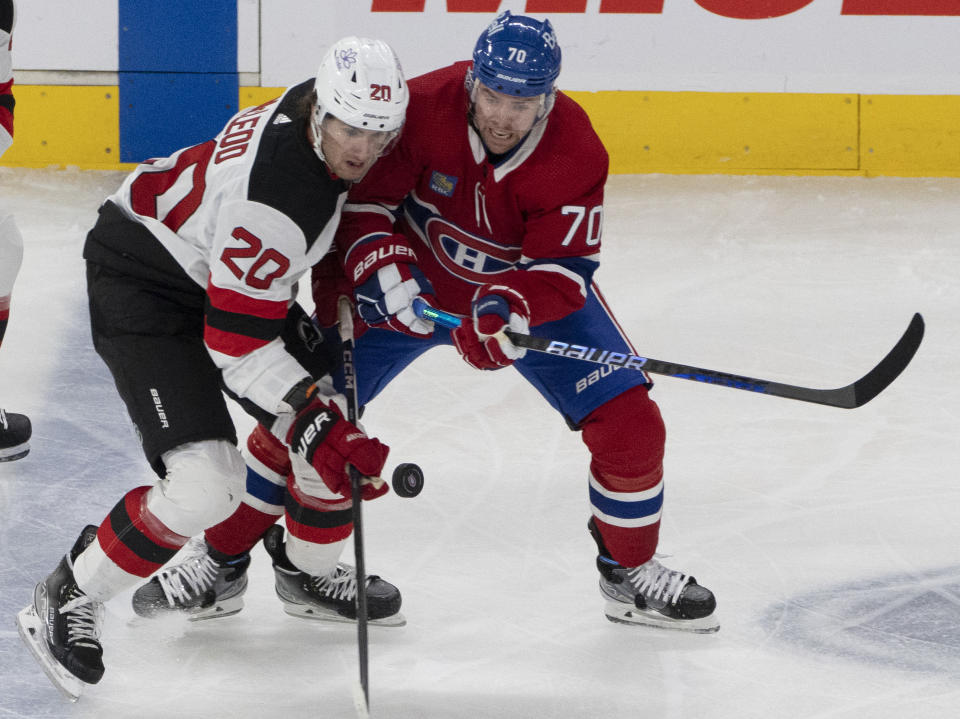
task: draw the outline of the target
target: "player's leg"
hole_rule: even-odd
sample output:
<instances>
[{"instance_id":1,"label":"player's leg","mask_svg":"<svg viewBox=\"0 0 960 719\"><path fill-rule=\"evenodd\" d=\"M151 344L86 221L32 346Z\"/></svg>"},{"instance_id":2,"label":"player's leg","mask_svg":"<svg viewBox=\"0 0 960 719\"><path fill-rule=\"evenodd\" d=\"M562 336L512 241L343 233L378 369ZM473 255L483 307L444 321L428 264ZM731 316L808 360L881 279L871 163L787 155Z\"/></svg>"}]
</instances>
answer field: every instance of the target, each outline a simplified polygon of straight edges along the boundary
<instances>
[{"instance_id":1,"label":"player's leg","mask_svg":"<svg viewBox=\"0 0 960 719\"><path fill-rule=\"evenodd\" d=\"M284 543L281 527L272 527L264 538L264 543L274 562L277 594L284 603L285 611L295 616L318 619L351 620L356 617L356 581L354 568L337 560L353 530L351 501L331 492L311 467L294 455L286 500L286 522L288 535ZM420 355L441 341L413 337L390 330L369 329L355 341L354 357L358 388L358 399L361 406L369 402L397 375ZM375 575L368 575L367 580L368 617L376 624L399 625L406 622L400 614L401 594L395 586ZM331 374L338 391L343 391L343 375L339 367Z\"/></svg>"},{"instance_id":2,"label":"player's leg","mask_svg":"<svg viewBox=\"0 0 960 719\"><path fill-rule=\"evenodd\" d=\"M287 475L291 472L287 446L267 430L273 418L246 401L237 400L260 421L247 439L245 455L246 465L245 489L240 504L231 516L206 530L203 536L192 539L187 550L176 563L167 566L136 591L132 599L134 611L141 616L150 617L169 612L184 612L193 620L231 616L243 608L243 595L247 586L247 570L250 564L250 552L264 534L284 513ZM282 336L287 349L313 377L321 377L332 369L339 356L338 347L327 343L300 306L295 303L290 309Z\"/></svg>"},{"instance_id":3,"label":"player's leg","mask_svg":"<svg viewBox=\"0 0 960 719\"><path fill-rule=\"evenodd\" d=\"M664 484L663 467L665 428L658 408L649 395L649 381L644 373L529 352L514 365L580 433L592 456L588 476L591 511L590 530L598 545L601 592L608 599L606 614L611 620L667 626L698 631L714 631L718 626L712 615L716 603L712 594L685 574L664 568L653 557L658 544ZM535 335L564 338L581 343L635 353L594 286L583 309L565 319L532 329Z\"/></svg>"},{"instance_id":4,"label":"player's leg","mask_svg":"<svg viewBox=\"0 0 960 719\"><path fill-rule=\"evenodd\" d=\"M353 529L351 501L320 489L316 484L323 480L306 480L302 471L291 473L288 484L286 516L287 537L285 542L283 528L278 525L270 527L264 537L264 546L271 557L275 574L275 590L287 614L301 618L328 621L355 621L357 614L357 585L355 567L338 560ZM399 612L402 602L400 591L396 586L376 575L366 575L367 615L371 623L388 626L402 626L406 621Z\"/></svg>"},{"instance_id":5,"label":"player's leg","mask_svg":"<svg viewBox=\"0 0 960 719\"><path fill-rule=\"evenodd\" d=\"M22 262L23 250L22 237L12 215L7 215L0 209L0 345L1 347L9 319L13 286ZM6 411L0 406L0 462L19 459L29 454L29 442L32 432L31 424L27 416Z\"/></svg>"},{"instance_id":6,"label":"player's leg","mask_svg":"<svg viewBox=\"0 0 960 719\"><path fill-rule=\"evenodd\" d=\"M719 627L713 614L716 603L713 594L684 573L666 568L653 557L657 546L663 495L663 447L665 435L659 411L645 387L634 387L599 406L582 423L582 437L591 452L590 481L591 516L589 529L598 546L597 566L601 573L600 590L607 600L606 616L613 621L661 626L703 632L714 631Z\"/></svg>"},{"instance_id":7,"label":"player's leg","mask_svg":"<svg viewBox=\"0 0 960 719\"><path fill-rule=\"evenodd\" d=\"M353 620L356 616L356 577L354 568L338 560L353 530L351 501L330 491L312 468L293 454L292 459L293 470L288 479L285 510L287 531L286 542L281 527L271 527L264 538L264 544L273 561L277 592L287 612L298 617L329 620ZM356 340L354 355L360 404L367 403L417 357L437 343L427 339L415 338L393 331L373 329L366 332ZM399 589L376 575L366 577L368 617L374 623L394 626L406 623L399 611L402 601ZM344 378L339 368L333 372L334 385L342 391Z\"/></svg>"},{"instance_id":8,"label":"player's leg","mask_svg":"<svg viewBox=\"0 0 960 719\"><path fill-rule=\"evenodd\" d=\"M164 568L134 593L133 606L136 613L147 618L170 612L185 613L192 621L229 616L242 610L251 550L262 537L273 562L276 592L288 614L304 618L342 621L355 619L355 570L338 559L353 527L349 501L337 495L323 502L303 492L293 478L287 446L259 424L248 438L246 491L239 507L229 518L205 531L204 536L191 540L189 552L179 561ZM397 587L373 575L367 578L369 618L379 624L400 625L404 619L398 614L401 600ZM283 528L273 525L285 512L290 538L284 543ZM296 564L288 556L287 547L291 548ZM287 492L288 477L291 489Z\"/></svg>"},{"instance_id":9,"label":"player's leg","mask_svg":"<svg viewBox=\"0 0 960 719\"><path fill-rule=\"evenodd\" d=\"M355 570L338 559L353 528L349 501L336 495L320 501L291 481L295 488L288 497L287 486L292 471L287 446L260 423L246 441L246 487L240 506L228 519L206 530L203 538L194 539L182 560L166 567L133 595L134 611L147 618L166 611L185 612L193 620L228 616L242 610L251 550L285 512L289 536L285 543L282 529L273 530L265 544L274 563L276 591L288 613L305 618L342 620L355 618ZM372 378L368 383L360 382L367 401L418 356L433 344L391 331L369 331L356 341L357 376ZM291 312L284 338L287 348L315 378L332 372L338 382L339 342L335 328L318 336L297 307ZM369 618L379 624L401 625L399 589L373 574L367 580Z\"/></svg>"},{"instance_id":10,"label":"player's leg","mask_svg":"<svg viewBox=\"0 0 960 719\"><path fill-rule=\"evenodd\" d=\"M286 478L290 471L287 447L274 437L259 423L247 439L245 491L238 507L227 519L207 529L202 535L191 539L183 555L174 563L168 564L135 592L132 599L133 610L140 616L151 618L165 613L184 612L192 620L227 617L237 613L243 609L243 596L248 585L247 572L251 561L250 552L266 531L283 515Z\"/></svg>"},{"instance_id":11,"label":"player's leg","mask_svg":"<svg viewBox=\"0 0 960 719\"><path fill-rule=\"evenodd\" d=\"M70 552L51 575L37 586L32 610L41 621L42 642L30 643L31 649L48 649L48 657L36 655L43 665L45 657L86 683L98 682L103 673L102 648L99 642L101 604L159 569L194 535L229 516L240 498L245 466L236 445L235 431L219 387L219 375L202 342L202 297L142 282L95 265L87 265L93 344L108 366L141 439L146 458L161 478L155 485L134 488L119 501L99 527L87 527ZM21 633L31 634L21 622Z\"/></svg>"}]
</instances>

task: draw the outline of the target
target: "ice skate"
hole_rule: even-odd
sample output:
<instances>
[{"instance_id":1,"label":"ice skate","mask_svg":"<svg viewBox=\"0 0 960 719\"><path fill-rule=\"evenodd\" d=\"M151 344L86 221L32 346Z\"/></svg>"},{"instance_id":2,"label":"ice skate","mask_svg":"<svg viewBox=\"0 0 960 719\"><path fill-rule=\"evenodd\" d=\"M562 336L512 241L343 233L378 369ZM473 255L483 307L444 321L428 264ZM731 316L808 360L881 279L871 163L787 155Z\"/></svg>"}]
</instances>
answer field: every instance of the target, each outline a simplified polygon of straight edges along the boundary
<instances>
[{"instance_id":1,"label":"ice skate","mask_svg":"<svg viewBox=\"0 0 960 719\"><path fill-rule=\"evenodd\" d=\"M73 575L73 562L96 535L97 527L90 525L85 528L69 554L63 558L54 572L36 586L33 604L18 612L17 621L20 636L52 683L72 701L76 701L86 684L97 684L103 676L102 649L99 639L103 617L103 605L88 598L78 587Z\"/></svg>"},{"instance_id":2,"label":"ice skate","mask_svg":"<svg viewBox=\"0 0 960 719\"><path fill-rule=\"evenodd\" d=\"M238 613L244 606L242 597L248 585L247 571L251 556L247 553L231 557L220 555L211 549L201 536L189 540L184 561L163 569L135 592L132 599L132 606L137 615L147 618L179 613L185 614L191 621L226 617Z\"/></svg>"},{"instance_id":3,"label":"ice skate","mask_svg":"<svg viewBox=\"0 0 960 719\"><path fill-rule=\"evenodd\" d=\"M29 442L32 432L31 422L25 415L14 413L9 413L0 407L0 462L17 460L26 456L29 452Z\"/></svg>"},{"instance_id":4,"label":"ice skate","mask_svg":"<svg viewBox=\"0 0 960 719\"><path fill-rule=\"evenodd\" d=\"M273 560L276 593L283 603L285 611L292 616L309 619L327 621L352 622L356 620L357 583L355 569L344 563L339 563L333 573L325 577L314 577L298 570L287 558L282 527L274 525L266 533L263 540L265 548ZM392 626L404 626L407 620L399 613L402 599L398 588L375 575L368 575L366 579L368 620L371 625Z\"/></svg>"},{"instance_id":5,"label":"ice skate","mask_svg":"<svg viewBox=\"0 0 960 719\"><path fill-rule=\"evenodd\" d=\"M623 567L608 556L599 534L591 520L589 528L600 549L597 559L597 567L601 574L599 585L601 593L606 600L605 614L611 622L642 625L701 633L711 633L719 630L719 623L714 614L716 599L710 590L698 584L694 578L663 566L655 558L637 567Z\"/></svg>"}]
</instances>

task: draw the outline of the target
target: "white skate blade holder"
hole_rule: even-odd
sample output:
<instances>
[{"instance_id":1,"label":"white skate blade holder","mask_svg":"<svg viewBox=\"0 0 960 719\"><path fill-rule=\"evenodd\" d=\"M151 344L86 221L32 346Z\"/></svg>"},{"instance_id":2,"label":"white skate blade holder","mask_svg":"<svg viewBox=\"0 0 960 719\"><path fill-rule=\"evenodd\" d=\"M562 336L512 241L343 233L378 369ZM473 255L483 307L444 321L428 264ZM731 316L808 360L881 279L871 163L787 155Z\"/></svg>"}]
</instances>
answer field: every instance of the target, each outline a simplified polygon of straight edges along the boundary
<instances>
[{"instance_id":1,"label":"white skate blade holder","mask_svg":"<svg viewBox=\"0 0 960 719\"><path fill-rule=\"evenodd\" d=\"M128 626L145 626L154 625L159 622L180 620L189 623L220 619L236 615L244 608L243 598L235 597L201 609L186 611L178 615L174 612L162 613L149 617L134 615L127 620Z\"/></svg>"},{"instance_id":2,"label":"white skate blade holder","mask_svg":"<svg viewBox=\"0 0 960 719\"><path fill-rule=\"evenodd\" d=\"M314 621L355 624L357 620L340 615L333 610L326 610L305 605L297 604L285 601L281 598L284 612L293 617ZM367 620L370 626L401 627L406 625L406 619L400 612L396 614L385 618Z\"/></svg>"},{"instance_id":3,"label":"white skate blade holder","mask_svg":"<svg viewBox=\"0 0 960 719\"><path fill-rule=\"evenodd\" d=\"M610 600L605 603L605 614L608 620L615 623L653 627L677 631L683 631L695 633L716 633L720 627L719 621L714 614L698 619L672 619L652 610L642 610L622 602Z\"/></svg>"},{"instance_id":4,"label":"white skate blade holder","mask_svg":"<svg viewBox=\"0 0 960 719\"><path fill-rule=\"evenodd\" d=\"M21 638L53 685L68 699L72 702L76 702L80 696L86 684L67 670L54 658L45 641L42 622L36 613L34 607L30 605L19 612L16 619L19 632Z\"/></svg>"},{"instance_id":5,"label":"white skate blade holder","mask_svg":"<svg viewBox=\"0 0 960 719\"><path fill-rule=\"evenodd\" d=\"M238 613L243 609L244 605L243 599L240 595L217 602L212 606L190 612L188 619L192 622L229 617Z\"/></svg>"}]
</instances>

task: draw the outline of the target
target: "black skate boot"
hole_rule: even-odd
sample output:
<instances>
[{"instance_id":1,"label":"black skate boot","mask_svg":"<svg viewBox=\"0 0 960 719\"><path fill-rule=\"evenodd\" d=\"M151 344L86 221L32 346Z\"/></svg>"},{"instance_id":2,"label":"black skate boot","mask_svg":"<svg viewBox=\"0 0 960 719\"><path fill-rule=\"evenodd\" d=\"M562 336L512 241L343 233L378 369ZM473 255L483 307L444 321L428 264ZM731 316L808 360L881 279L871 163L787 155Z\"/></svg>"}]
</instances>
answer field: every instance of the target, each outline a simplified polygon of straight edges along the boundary
<instances>
[{"instance_id":1,"label":"black skate boot","mask_svg":"<svg viewBox=\"0 0 960 719\"><path fill-rule=\"evenodd\" d=\"M103 676L102 649L99 639L103 617L103 603L90 600L77 586L73 573L73 563L83 550L96 538L97 526L90 525L85 528L68 555L63 558L53 573L36 586L33 603L18 614L17 621L20 635L53 683L73 701L78 697L84 684L97 684Z\"/></svg>"},{"instance_id":2,"label":"black skate boot","mask_svg":"<svg viewBox=\"0 0 960 719\"><path fill-rule=\"evenodd\" d=\"M31 422L25 415L7 412L0 407L0 462L17 460L26 456L29 452L29 442L32 432Z\"/></svg>"},{"instance_id":3,"label":"black skate boot","mask_svg":"<svg viewBox=\"0 0 960 719\"><path fill-rule=\"evenodd\" d=\"M264 546L273 560L276 593L283 603L285 611L292 616L318 620L349 622L356 621L357 586L355 569L349 565L339 562L333 573L325 577L311 576L297 569L286 556L283 527L274 524L263 537ZM403 626L406 622L404 617L399 614L402 599L398 588L375 575L367 575L366 580L368 621L372 624L387 626Z\"/></svg>"},{"instance_id":4,"label":"black skate boot","mask_svg":"<svg viewBox=\"0 0 960 719\"><path fill-rule=\"evenodd\" d=\"M598 546L597 567L601 574L599 585L601 593L607 601L604 612L611 622L652 626L704 633L719 631L719 623L714 615L716 599L710 590L698 584L694 578L667 568L654 559L636 567L623 567L611 558L592 518L587 526Z\"/></svg>"},{"instance_id":5,"label":"black skate boot","mask_svg":"<svg viewBox=\"0 0 960 719\"><path fill-rule=\"evenodd\" d=\"M190 540L186 549L186 557L183 561L163 569L133 594L132 603L135 613L142 617L151 618L167 614L183 613L192 621L230 616L239 612L244 607L242 597L248 585L247 570L251 562L249 553L231 556L218 552L208 545L201 536Z\"/></svg>"}]
</instances>

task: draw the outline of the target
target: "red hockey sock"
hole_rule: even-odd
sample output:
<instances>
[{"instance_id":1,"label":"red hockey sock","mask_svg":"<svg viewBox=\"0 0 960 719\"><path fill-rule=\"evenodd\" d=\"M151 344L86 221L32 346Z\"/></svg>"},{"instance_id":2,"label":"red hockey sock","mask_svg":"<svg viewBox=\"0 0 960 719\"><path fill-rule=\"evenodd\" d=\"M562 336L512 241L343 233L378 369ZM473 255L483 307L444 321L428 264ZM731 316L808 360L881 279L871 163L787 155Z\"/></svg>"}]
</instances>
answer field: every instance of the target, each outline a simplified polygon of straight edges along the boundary
<instances>
[{"instance_id":1,"label":"red hockey sock","mask_svg":"<svg viewBox=\"0 0 960 719\"><path fill-rule=\"evenodd\" d=\"M242 554L250 551L256 544L267 530L271 526L280 518L276 515L262 512L245 503L241 503L237 510L226 520L206 530L205 539L214 550L230 556Z\"/></svg>"},{"instance_id":2,"label":"red hockey sock","mask_svg":"<svg viewBox=\"0 0 960 719\"><path fill-rule=\"evenodd\" d=\"M228 519L206 530L205 537L209 545L215 550L227 555L236 555L248 552L253 548L269 527L279 519L283 512L286 477L290 470L290 465L287 447L259 423L247 440L248 470L245 497L236 511Z\"/></svg>"},{"instance_id":3,"label":"red hockey sock","mask_svg":"<svg viewBox=\"0 0 960 719\"><path fill-rule=\"evenodd\" d=\"M353 528L352 505L351 500L326 501L307 495L300 490L292 474L288 480L288 495L285 521L290 534L307 542L315 544L329 544L343 540L350 536Z\"/></svg>"},{"instance_id":4,"label":"red hockey sock","mask_svg":"<svg viewBox=\"0 0 960 719\"><path fill-rule=\"evenodd\" d=\"M596 527L611 558L625 567L639 566L652 558L658 542L663 493L663 465L665 430L658 407L649 397L647 387L636 387L614 398L592 412L583 424L583 440L592 453L590 469L590 501Z\"/></svg>"},{"instance_id":5,"label":"red hockey sock","mask_svg":"<svg viewBox=\"0 0 960 719\"><path fill-rule=\"evenodd\" d=\"M146 506L146 497L151 487L143 486L131 490L117 504L99 527L97 538L105 554L124 571L132 575L145 578L157 571L172 558L189 539L173 532L164 525Z\"/></svg>"}]
</instances>

